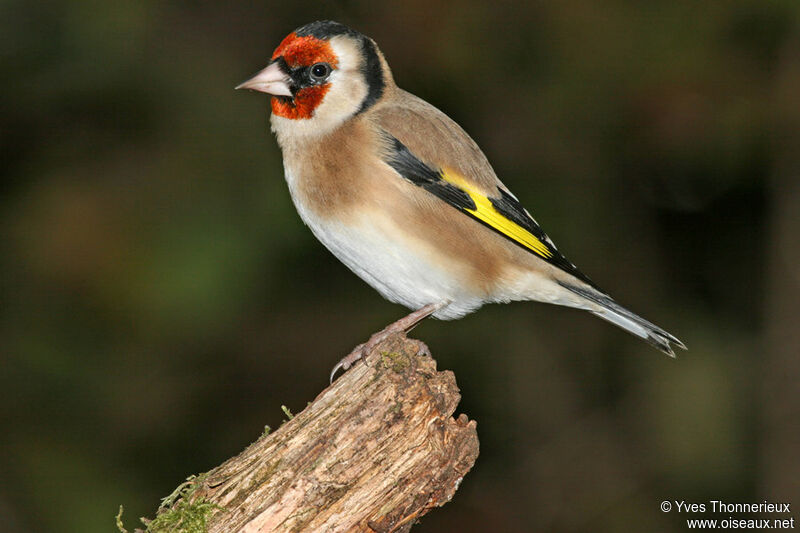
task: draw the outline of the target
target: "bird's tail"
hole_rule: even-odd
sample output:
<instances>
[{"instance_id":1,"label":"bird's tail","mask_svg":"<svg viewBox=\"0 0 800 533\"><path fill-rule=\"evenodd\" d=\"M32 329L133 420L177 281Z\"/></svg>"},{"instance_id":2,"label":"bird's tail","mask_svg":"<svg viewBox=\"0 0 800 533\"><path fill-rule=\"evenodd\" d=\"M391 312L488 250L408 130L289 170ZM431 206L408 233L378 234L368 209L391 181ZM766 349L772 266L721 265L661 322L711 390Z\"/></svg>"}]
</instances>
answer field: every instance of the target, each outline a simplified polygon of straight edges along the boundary
<instances>
[{"instance_id":1,"label":"bird's tail","mask_svg":"<svg viewBox=\"0 0 800 533\"><path fill-rule=\"evenodd\" d=\"M599 317L614 324L623 329L641 338L671 357L676 357L671 345L671 343L685 350L686 346L677 338L669 333L616 303L613 299L606 295L589 287L582 287L559 281L559 285L596 305L589 308L590 312Z\"/></svg>"}]
</instances>

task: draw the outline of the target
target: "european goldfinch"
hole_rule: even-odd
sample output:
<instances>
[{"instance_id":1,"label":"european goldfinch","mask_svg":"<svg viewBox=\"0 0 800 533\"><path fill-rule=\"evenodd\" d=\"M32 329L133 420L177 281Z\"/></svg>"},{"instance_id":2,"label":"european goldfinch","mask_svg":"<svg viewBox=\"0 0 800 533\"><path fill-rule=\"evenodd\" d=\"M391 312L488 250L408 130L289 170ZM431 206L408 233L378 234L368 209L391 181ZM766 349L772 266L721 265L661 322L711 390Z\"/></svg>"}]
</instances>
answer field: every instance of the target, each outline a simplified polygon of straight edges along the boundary
<instances>
[{"instance_id":1,"label":"european goldfinch","mask_svg":"<svg viewBox=\"0 0 800 533\"><path fill-rule=\"evenodd\" d=\"M275 50L267 67L237 87L271 94L271 126L282 151L286 180L297 211L313 233L340 261L389 300L415 311L382 331L345 358L333 369L347 368L389 333L408 329L429 315L446 320L460 318L487 303L532 300L583 309L636 335L674 358L671 343L686 349L676 337L617 304L560 253L553 242L495 174L483 152L461 127L434 106L397 87L385 58L372 39L335 21L316 21L291 32Z\"/></svg>"}]
</instances>

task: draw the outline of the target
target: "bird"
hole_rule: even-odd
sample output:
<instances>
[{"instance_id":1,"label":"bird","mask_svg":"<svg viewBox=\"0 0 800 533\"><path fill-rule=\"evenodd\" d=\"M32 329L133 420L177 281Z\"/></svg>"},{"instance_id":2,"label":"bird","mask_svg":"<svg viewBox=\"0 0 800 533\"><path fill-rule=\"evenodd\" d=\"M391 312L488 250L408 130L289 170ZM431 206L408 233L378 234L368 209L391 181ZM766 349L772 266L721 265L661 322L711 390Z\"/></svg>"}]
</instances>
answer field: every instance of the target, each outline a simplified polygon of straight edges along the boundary
<instances>
[{"instance_id":1,"label":"bird","mask_svg":"<svg viewBox=\"0 0 800 533\"><path fill-rule=\"evenodd\" d=\"M533 217L499 179L479 146L454 120L428 102L398 87L387 61L373 39L341 23L325 20L308 23L288 34L275 49L266 67L235 88L270 94L271 126L282 152L284 172L291 198L303 222L333 255L388 300L408 307L413 312L379 331L345 357L331 371L331 382L339 369L347 369L391 333L407 331L428 316L444 320L458 319L488 303L538 301L585 310L639 337L671 357L676 357L672 345L687 349L678 338L622 306L567 260Z\"/></svg>"}]
</instances>

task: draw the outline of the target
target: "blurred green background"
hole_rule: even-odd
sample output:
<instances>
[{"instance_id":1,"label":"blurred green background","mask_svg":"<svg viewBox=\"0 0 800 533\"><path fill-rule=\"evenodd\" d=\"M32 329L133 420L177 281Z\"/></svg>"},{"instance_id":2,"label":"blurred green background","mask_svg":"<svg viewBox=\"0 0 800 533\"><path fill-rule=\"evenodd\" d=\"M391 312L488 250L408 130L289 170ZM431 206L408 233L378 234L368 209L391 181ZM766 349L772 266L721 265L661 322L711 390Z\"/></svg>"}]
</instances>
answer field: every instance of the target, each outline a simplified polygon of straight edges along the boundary
<instances>
[{"instance_id":1,"label":"blurred green background","mask_svg":"<svg viewBox=\"0 0 800 533\"><path fill-rule=\"evenodd\" d=\"M800 1L701 1L444 2L439 0L306 2L4 1L0 4L0 130L3 160L0 205L0 390L0 532L109 532L120 503L130 528L188 475L212 468L256 439L265 425L279 426L282 403L297 413L327 385L328 370L346 351L403 314L336 261L303 227L290 201L264 95L232 91L234 86L265 65L274 47L293 29L312 20L333 17L373 37L387 56L399 85L442 108L478 141L501 176L573 262L625 305L680 337L691 348L672 361L619 329L578 311L531 303L490 306L457 322L426 321L413 334L428 343L441 368L453 369L464 397L458 410L477 420L482 454L452 503L424 518L417 532L542 531L685 531L682 516L658 510L662 499L800 502L800 90Z\"/></svg>"}]
</instances>

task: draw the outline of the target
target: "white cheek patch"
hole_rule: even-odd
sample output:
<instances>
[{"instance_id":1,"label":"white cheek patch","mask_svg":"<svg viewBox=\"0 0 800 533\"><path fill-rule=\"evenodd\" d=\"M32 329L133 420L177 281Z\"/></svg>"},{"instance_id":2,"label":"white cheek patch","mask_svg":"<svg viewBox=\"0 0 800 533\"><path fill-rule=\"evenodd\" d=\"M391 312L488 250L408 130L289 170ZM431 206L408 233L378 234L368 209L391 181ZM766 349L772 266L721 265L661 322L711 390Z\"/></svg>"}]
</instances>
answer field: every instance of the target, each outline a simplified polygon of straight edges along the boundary
<instances>
[{"instance_id":1,"label":"white cheek patch","mask_svg":"<svg viewBox=\"0 0 800 533\"><path fill-rule=\"evenodd\" d=\"M319 117L326 121L338 123L356 113L367 92L364 83L358 77L346 72L335 72L336 76L331 75L330 88L314 114L314 118Z\"/></svg>"},{"instance_id":2,"label":"white cheek patch","mask_svg":"<svg viewBox=\"0 0 800 533\"><path fill-rule=\"evenodd\" d=\"M362 55L358 45L349 38L335 37L330 40L331 46L338 60L338 65L331 74L329 81L330 87L321 103L314 114L314 119L318 119L327 126L339 124L344 120L356 113L367 94L367 87L361 71Z\"/></svg>"}]
</instances>

